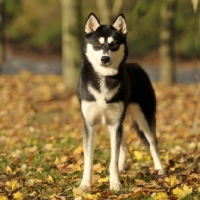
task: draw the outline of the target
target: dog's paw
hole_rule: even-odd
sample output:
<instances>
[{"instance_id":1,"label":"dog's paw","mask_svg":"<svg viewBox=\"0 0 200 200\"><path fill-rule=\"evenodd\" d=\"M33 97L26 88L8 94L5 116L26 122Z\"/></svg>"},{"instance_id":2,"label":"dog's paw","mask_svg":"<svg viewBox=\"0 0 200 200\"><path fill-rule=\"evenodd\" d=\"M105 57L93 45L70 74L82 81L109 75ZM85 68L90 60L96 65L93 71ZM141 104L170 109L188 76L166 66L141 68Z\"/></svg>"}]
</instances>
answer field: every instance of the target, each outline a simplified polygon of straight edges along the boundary
<instances>
[{"instance_id":1,"label":"dog's paw","mask_svg":"<svg viewBox=\"0 0 200 200\"><path fill-rule=\"evenodd\" d=\"M110 190L119 191L121 187L122 187L120 182L116 183L110 183Z\"/></svg>"},{"instance_id":2,"label":"dog's paw","mask_svg":"<svg viewBox=\"0 0 200 200\"><path fill-rule=\"evenodd\" d=\"M157 169L158 171L158 175L165 175L166 173L165 169Z\"/></svg>"},{"instance_id":3,"label":"dog's paw","mask_svg":"<svg viewBox=\"0 0 200 200\"><path fill-rule=\"evenodd\" d=\"M78 187L80 188L84 191L89 191L91 189L91 185L89 184L82 184Z\"/></svg>"}]
</instances>

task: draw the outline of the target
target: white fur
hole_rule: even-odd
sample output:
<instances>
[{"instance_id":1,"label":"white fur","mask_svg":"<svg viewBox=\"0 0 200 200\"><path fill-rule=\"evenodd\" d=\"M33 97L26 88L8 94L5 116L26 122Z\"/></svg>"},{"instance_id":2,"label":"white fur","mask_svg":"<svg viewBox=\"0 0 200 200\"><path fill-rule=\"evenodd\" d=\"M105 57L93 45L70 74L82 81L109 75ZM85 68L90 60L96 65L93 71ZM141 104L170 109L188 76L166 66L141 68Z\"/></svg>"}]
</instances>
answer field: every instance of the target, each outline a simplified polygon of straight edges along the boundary
<instances>
[{"instance_id":1,"label":"white fur","mask_svg":"<svg viewBox=\"0 0 200 200\"><path fill-rule=\"evenodd\" d=\"M127 32L127 28L125 20L122 16L119 16L115 21L112 26L117 30L123 33L124 34L128 33Z\"/></svg>"},{"instance_id":2,"label":"white fur","mask_svg":"<svg viewBox=\"0 0 200 200\"><path fill-rule=\"evenodd\" d=\"M89 134L90 134L89 139L88 139L84 137L84 143L83 141L84 151L84 167L83 178L80 187L84 188L82 189L87 189L91 187L92 177L93 158L94 152L94 144L96 135L96 131L95 127L88 124L87 126Z\"/></svg>"},{"instance_id":3,"label":"white fur","mask_svg":"<svg viewBox=\"0 0 200 200\"><path fill-rule=\"evenodd\" d=\"M96 101L97 103L98 101L99 106L102 106L100 107L105 108L107 106L106 101L106 100L108 101L112 99L117 93L120 87L120 84L116 86L116 87L111 90L108 89L105 84L105 79L106 78L102 77L100 83L100 91L98 91L89 84L88 87L89 92L93 95Z\"/></svg>"},{"instance_id":4,"label":"white fur","mask_svg":"<svg viewBox=\"0 0 200 200\"><path fill-rule=\"evenodd\" d=\"M110 189L112 190L116 190L116 191L120 190L121 186L121 184L119 178L119 171L118 167L119 155L118 144L119 146L118 142L117 131L119 125L117 122L116 124L108 126L108 129L110 133L111 147L111 154L110 171Z\"/></svg>"},{"instance_id":5,"label":"white fur","mask_svg":"<svg viewBox=\"0 0 200 200\"><path fill-rule=\"evenodd\" d=\"M121 186L118 173L119 172L118 165L119 152L116 151L116 136L117 132L116 130L119 121L124 109L124 105L123 102L114 103L110 104L106 104L106 106L102 106L102 102L100 101L95 102L81 101L81 109L87 125L88 131L88 139L84 138L84 167L83 178L80 186L84 189L91 187L92 173L93 158L94 150L95 134L95 130L94 125L96 125L100 123L109 125L109 129L111 138L111 152L110 177L110 189L117 190L119 190ZM94 95L94 96L98 97L97 92L92 91Z\"/></svg>"},{"instance_id":6,"label":"white fur","mask_svg":"<svg viewBox=\"0 0 200 200\"><path fill-rule=\"evenodd\" d=\"M127 148L128 150L127 145L125 138L123 137L123 133L122 135L122 139L120 147L119 162L118 164L119 168L119 172L122 172L124 169L125 162L126 158Z\"/></svg>"},{"instance_id":7,"label":"white fur","mask_svg":"<svg viewBox=\"0 0 200 200\"><path fill-rule=\"evenodd\" d=\"M101 101L95 102L82 101L81 103L81 107L83 115L87 123L92 125L101 124L109 125L110 124L114 124L118 122L122 114L124 107L124 106L123 102L108 104L102 106L102 102Z\"/></svg>"},{"instance_id":8,"label":"white fur","mask_svg":"<svg viewBox=\"0 0 200 200\"><path fill-rule=\"evenodd\" d=\"M102 45L103 43L104 45L105 39L104 37L100 37L99 40L99 41Z\"/></svg>"},{"instance_id":9,"label":"white fur","mask_svg":"<svg viewBox=\"0 0 200 200\"><path fill-rule=\"evenodd\" d=\"M159 174L164 174L165 172L162 165L159 154L157 147L155 135L152 133L149 127L144 115L141 110L140 106L137 104L131 104L130 106L133 119L134 120L135 120L138 125L140 130L144 132L146 138L150 145L150 151L154 162L155 168L156 169L159 171Z\"/></svg>"},{"instance_id":10,"label":"white fur","mask_svg":"<svg viewBox=\"0 0 200 200\"><path fill-rule=\"evenodd\" d=\"M110 45L114 40L113 37L108 37L107 40L107 41Z\"/></svg>"},{"instance_id":11,"label":"white fur","mask_svg":"<svg viewBox=\"0 0 200 200\"><path fill-rule=\"evenodd\" d=\"M86 25L85 26L85 32L88 34L92 32L96 31L96 30L100 25L98 21L94 15L91 15L87 21Z\"/></svg>"},{"instance_id":12,"label":"white fur","mask_svg":"<svg viewBox=\"0 0 200 200\"><path fill-rule=\"evenodd\" d=\"M87 44L87 45L86 55L92 66L97 73L103 76L109 76L116 75L118 72L118 68L120 64L124 57L125 52L125 48L124 44L121 44L119 48L119 50L115 51L110 51L110 49L107 53L103 53L103 50L94 50L92 45L91 44ZM106 65L101 62L102 55L103 56L109 56L110 58L110 62L107 64Z\"/></svg>"}]
</instances>

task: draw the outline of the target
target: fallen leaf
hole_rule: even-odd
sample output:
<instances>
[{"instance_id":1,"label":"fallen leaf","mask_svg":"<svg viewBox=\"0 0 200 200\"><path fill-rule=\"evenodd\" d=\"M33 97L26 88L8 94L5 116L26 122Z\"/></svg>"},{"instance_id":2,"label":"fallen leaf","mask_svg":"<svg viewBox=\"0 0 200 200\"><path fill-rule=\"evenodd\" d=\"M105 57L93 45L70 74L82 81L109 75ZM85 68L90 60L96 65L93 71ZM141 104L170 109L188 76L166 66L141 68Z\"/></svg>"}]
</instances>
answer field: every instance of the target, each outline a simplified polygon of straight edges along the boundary
<instances>
[{"instance_id":1,"label":"fallen leaf","mask_svg":"<svg viewBox=\"0 0 200 200\"><path fill-rule=\"evenodd\" d=\"M54 182L54 180L52 176L50 175L47 176L47 181L50 182Z\"/></svg>"},{"instance_id":2,"label":"fallen leaf","mask_svg":"<svg viewBox=\"0 0 200 200\"><path fill-rule=\"evenodd\" d=\"M18 191L19 192L14 193L13 195L14 199L21 200L23 199L23 194L22 193Z\"/></svg>"},{"instance_id":3,"label":"fallen leaf","mask_svg":"<svg viewBox=\"0 0 200 200\"><path fill-rule=\"evenodd\" d=\"M0 200L7 200L9 199L5 196L0 196Z\"/></svg>"},{"instance_id":4,"label":"fallen leaf","mask_svg":"<svg viewBox=\"0 0 200 200\"><path fill-rule=\"evenodd\" d=\"M6 172L11 173L13 172L11 168L8 166L6 168Z\"/></svg>"},{"instance_id":5,"label":"fallen leaf","mask_svg":"<svg viewBox=\"0 0 200 200\"><path fill-rule=\"evenodd\" d=\"M171 175L170 177L166 177L165 180L170 186L171 187L173 187L178 184L178 180L176 176L177 175Z\"/></svg>"},{"instance_id":6,"label":"fallen leaf","mask_svg":"<svg viewBox=\"0 0 200 200\"><path fill-rule=\"evenodd\" d=\"M82 188L80 187L76 188L73 188L73 193L74 197L83 196L86 194Z\"/></svg>"},{"instance_id":7,"label":"fallen leaf","mask_svg":"<svg viewBox=\"0 0 200 200\"><path fill-rule=\"evenodd\" d=\"M12 192L13 191L18 188L19 188L19 185L17 180L15 179L10 180L12 181L6 181L6 185L10 188L11 188Z\"/></svg>"},{"instance_id":8,"label":"fallen leaf","mask_svg":"<svg viewBox=\"0 0 200 200\"><path fill-rule=\"evenodd\" d=\"M193 188L189 188L186 184L185 186L184 184L183 189L181 189L177 187L173 190L173 194L180 199L182 199L189 194L191 194L193 190L191 189Z\"/></svg>"},{"instance_id":9,"label":"fallen leaf","mask_svg":"<svg viewBox=\"0 0 200 200\"><path fill-rule=\"evenodd\" d=\"M138 150L134 151L134 155L135 159L139 161L140 160L143 158L143 153L142 155L141 151L136 151Z\"/></svg>"},{"instance_id":10,"label":"fallen leaf","mask_svg":"<svg viewBox=\"0 0 200 200\"><path fill-rule=\"evenodd\" d=\"M109 177L107 176L104 178L100 178L98 181L98 183L105 183L109 181Z\"/></svg>"},{"instance_id":11,"label":"fallen leaf","mask_svg":"<svg viewBox=\"0 0 200 200\"><path fill-rule=\"evenodd\" d=\"M155 200L168 200L169 199L167 194L163 192L158 192L154 198L152 199Z\"/></svg>"}]
</instances>

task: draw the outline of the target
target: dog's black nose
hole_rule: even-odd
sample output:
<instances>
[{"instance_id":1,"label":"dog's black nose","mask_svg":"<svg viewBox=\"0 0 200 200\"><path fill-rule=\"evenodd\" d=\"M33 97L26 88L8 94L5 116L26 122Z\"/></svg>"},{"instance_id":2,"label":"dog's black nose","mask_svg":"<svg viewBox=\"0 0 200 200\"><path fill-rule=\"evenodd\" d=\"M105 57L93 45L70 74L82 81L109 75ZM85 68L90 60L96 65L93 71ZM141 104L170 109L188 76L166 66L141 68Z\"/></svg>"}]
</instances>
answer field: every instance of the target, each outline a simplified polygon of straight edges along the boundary
<instances>
[{"instance_id":1,"label":"dog's black nose","mask_svg":"<svg viewBox=\"0 0 200 200\"><path fill-rule=\"evenodd\" d=\"M101 62L104 64L111 62L110 61L110 57L106 56L102 56L101 58Z\"/></svg>"}]
</instances>

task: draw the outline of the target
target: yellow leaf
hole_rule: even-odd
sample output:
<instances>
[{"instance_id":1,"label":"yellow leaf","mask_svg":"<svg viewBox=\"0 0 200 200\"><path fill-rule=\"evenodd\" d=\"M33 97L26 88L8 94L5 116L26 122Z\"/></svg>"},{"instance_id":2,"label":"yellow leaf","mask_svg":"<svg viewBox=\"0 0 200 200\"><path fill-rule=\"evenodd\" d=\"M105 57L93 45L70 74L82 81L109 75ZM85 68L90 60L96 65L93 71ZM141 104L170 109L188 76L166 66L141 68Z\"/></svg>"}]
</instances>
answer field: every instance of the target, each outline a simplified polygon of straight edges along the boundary
<instances>
[{"instance_id":1,"label":"yellow leaf","mask_svg":"<svg viewBox=\"0 0 200 200\"><path fill-rule=\"evenodd\" d=\"M6 181L6 185L10 188L11 188L12 192L13 191L19 187L18 181L15 179L10 180L12 181Z\"/></svg>"},{"instance_id":2,"label":"yellow leaf","mask_svg":"<svg viewBox=\"0 0 200 200\"><path fill-rule=\"evenodd\" d=\"M104 178L100 178L98 181L98 183L104 183L109 181L109 180L108 176Z\"/></svg>"},{"instance_id":3,"label":"yellow leaf","mask_svg":"<svg viewBox=\"0 0 200 200\"><path fill-rule=\"evenodd\" d=\"M93 195L94 199L95 199L98 200L96 199L101 199L101 194L99 193L95 193L97 194Z\"/></svg>"},{"instance_id":4,"label":"yellow leaf","mask_svg":"<svg viewBox=\"0 0 200 200\"><path fill-rule=\"evenodd\" d=\"M61 157L60 161L61 163L65 163L67 161L68 157L69 156L65 156Z\"/></svg>"},{"instance_id":5,"label":"yellow leaf","mask_svg":"<svg viewBox=\"0 0 200 200\"><path fill-rule=\"evenodd\" d=\"M55 166L56 165L60 164L59 158L57 156L54 162Z\"/></svg>"},{"instance_id":6,"label":"yellow leaf","mask_svg":"<svg viewBox=\"0 0 200 200\"><path fill-rule=\"evenodd\" d=\"M19 192L14 193L14 196L13 194L14 199L21 200L23 199L23 194L22 193L18 191Z\"/></svg>"},{"instance_id":7,"label":"yellow leaf","mask_svg":"<svg viewBox=\"0 0 200 200\"><path fill-rule=\"evenodd\" d=\"M73 152L75 154L82 154L83 152L83 147L82 146L78 146Z\"/></svg>"},{"instance_id":8,"label":"yellow leaf","mask_svg":"<svg viewBox=\"0 0 200 200\"><path fill-rule=\"evenodd\" d=\"M154 200L163 200L168 199L168 195L167 194L163 192L160 192L155 195L157 196L152 199Z\"/></svg>"},{"instance_id":9,"label":"yellow leaf","mask_svg":"<svg viewBox=\"0 0 200 200\"><path fill-rule=\"evenodd\" d=\"M12 179L11 182L11 189L14 190L18 188L19 186L18 181L16 179Z\"/></svg>"},{"instance_id":10,"label":"yellow leaf","mask_svg":"<svg viewBox=\"0 0 200 200\"><path fill-rule=\"evenodd\" d=\"M39 173L43 173L42 172L44 169L40 167L39 167L35 170Z\"/></svg>"},{"instance_id":11,"label":"yellow leaf","mask_svg":"<svg viewBox=\"0 0 200 200\"><path fill-rule=\"evenodd\" d=\"M6 196L0 196L0 200L8 200Z\"/></svg>"},{"instance_id":12,"label":"yellow leaf","mask_svg":"<svg viewBox=\"0 0 200 200\"><path fill-rule=\"evenodd\" d=\"M177 178L176 175L172 175L171 177L170 175L170 186L172 187L177 184L178 180L177 182Z\"/></svg>"},{"instance_id":13,"label":"yellow leaf","mask_svg":"<svg viewBox=\"0 0 200 200\"><path fill-rule=\"evenodd\" d=\"M11 168L8 166L6 168L6 172L11 173L13 172Z\"/></svg>"},{"instance_id":14,"label":"yellow leaf","mask_svg":"<svg viewBox=\"0 0 200 200\"><path fill-rule=\"evenodd\" d=\"M82 196L78 196L73 200L83 200L83 197Z\"/></svg>"},{"instance_id":15,"label":"yellow leaf","mask_svg":"<svg viewBox=\"0 0 200 200\"><path fill-rule=\"evenodd\" d=\"M164 180L172 187L178 184L178 180L176 176L177 175L173 175L169 177L164 178L166 179Z\"/></svg>"},{"instance_id":16,"label":"yellow leaf","mask_svg":"<svg viewBox=\"0 0 200 200\"><path fill-rule=\"evenodd\" d=\"M177 187L173 190L173 194L180 199L182 199L186 196L185 195L184 191Z\"/></svg>"},{"instance_id":17,"label":"yellow leaf","mask_svg":"<svg viewBox=\"0 0 200 200\"><path fill-rule=\"evenodd\" d=\"M86 194L82 188L80 187L76 188L73 188L73 193L74 197L83 196Z\"/></svg>"},{"instance_id":18,"label":"yellow leaf","mask_svg":"<svg viewBox=\"0 0 200 200\"><path fill-rule=\"evenodd\" d=\"M54 194L50 196L51 199L56 197L56 196L55 192Z\"/></svg>"},{"instance_id":19,"label":"yellow leaf","mask_svg":"<svg viewBox=\"0 0 200 200\"><path fill-rule=\"evenodd\" d=\"M134 150L134 156L136 160L141 160L143 156L141 152L136 150L135 152Z\"/></svg>"},{"instance_id":20,"label":"yellow leaf","mask_svg":"<svg viewBox=\"0 0 200 200\"><path fill-rule=\"evenodd\" d=\"M193 189L188 187L187 185L184 185L183 188L184 193L187 195L192 193Z\"/></svg>"},{"instance_id":21,"label":"yellow leaf","mask_svg":"<svg viewBox=\"0 0 200 200\"><path fill-rule=\"evenodd\" d=\"M25 172L26 168L27 170L27 165L26 164L22 164L21 169L20 167L21 171Z\"/></svg>"},{"instance_id":22,"label":"yellow leaf","mask_svg":"<svg viewBox=\"0 0 200 200\"><path fill-rule=\"evenodd\" d=\"M104 170L106 170L106 168L104 167L102 167L100 163L98 163L93 166L93 170L98 173L100 173Z\"/></svg>"},{"instance_id":23,"label":"yellow leaf","mask_svg":"<svg viewBox=\"0 0 200 200\"><path fill-rule=\"evenodd\" d=\"M89 199L94 199L92 195L88 193L84 195L84 198Z\"/></svg>"},{"instance_id":24,"label":"yellow leaf","mask_svg":"<svg viewBox=\"0 0 200 200\"><path fill-rule=\"evenodd\" d=\"M54 180L52 176L50 175L48 175L47 180L49 182L54 182Z\"/></svg>"},{"instance_id":25,"label":"yellow leaf","mask_svg":"<svg viewBox=\"0 0 200 200\"><path fill-rule=\"evenodd\" d=\"M193 193L192 192L192 188L189 188L186 184L185 186L184 184L183 189L178 188L178 187L173 190L173 194L180 199L182 199L189 194Z\"/></svg>"}]
</instances>

